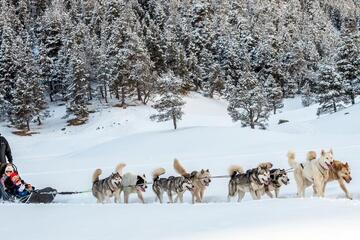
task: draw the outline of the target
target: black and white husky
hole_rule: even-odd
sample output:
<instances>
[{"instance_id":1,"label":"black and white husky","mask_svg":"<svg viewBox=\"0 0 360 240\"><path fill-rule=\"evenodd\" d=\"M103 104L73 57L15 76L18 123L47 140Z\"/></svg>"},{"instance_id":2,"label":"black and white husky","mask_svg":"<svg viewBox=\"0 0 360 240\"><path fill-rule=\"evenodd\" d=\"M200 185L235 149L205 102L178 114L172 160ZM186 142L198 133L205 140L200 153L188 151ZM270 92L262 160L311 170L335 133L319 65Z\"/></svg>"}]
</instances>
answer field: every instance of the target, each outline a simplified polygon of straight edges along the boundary
<instances>
[{"instance_id":1,"label":"black and white husky","mask_svg":"<svg viewBox=\"0 0 360 240\"><path fill-rule=\"evenodd\" d=\"M138 175L130 173L123 174L123 178L121 186L119 193L119 199L122 192L123 190L124 194L124 203L128 203L130 194L132 193L136 193L138 197L138 198L142 203L146 203L143 196L143 192L145 192L147 187L147 182L145 174L141 175Z\"/></svg>"},{"instance_id":2,"label":"black and white husky","mask_svg":"<svg viewBox=\"0 0 360 240\"><path fill-rule=\"evenodd\" d=\"M153 184L152 188L156 195L156 197L155 201L158 200L162 203L163 203L163 193L166 192L168 196L170 202L173 203L173 193L177 194L176 195L175 202L179 199L182 204L183 200L183 194L188 190L193 192L194 186L190 179L182 176L177 177L171 176L167 178L160 178L161 175L165 174L165 169L163 168L159 168L153 171Z\"/></svg>"},{"instance_id":3,"label":"black and white husky","mask_svg":"<svg viewBox=\"0 0 360 240\"><path fill-rule=\"evenodd\" d=\"M288 184L289 182L289 178L288 178L286 170L282 169L271 169L270 172L270 180L268 184L266 184L263 192L262 195L265 193L271 198L273 198L274 196L272 192L274 191L275 192L275 196L277 199L279 196L279 192L281 187Z\"/></svg>"},{"instance_id":4,"label":"black and white husky","mask_svg":"<svg viewBox=\"0 0 360 240\"><path fill-rule=\"evenodd\" d=\"M92 181L92 191L93 195L97 200L98 204L99 203L109 202L111 197L114 197L115 204L116 203L120 201L119 194L121 188L122 178L122 172L123 168L127 165L120 163L116 168L116 169L115 173L113 173L108 177L103 179L99 179L100 175L102 174L102 170L97 168L93 174Z\"/></svg>"},{"instance_id":5,"label":"black and white husky","mask_svg":"<svg viewBox=\"0 0 360 240\"><path fill-rule=\"evenodd\" d=\"M237 194L238 196L238 203L242 200L246 192L250 192L253 199L260 199L263 191L264 191L266 184L268 184L270 180L270 168L272 168L272 163L263 163L258 165L258 167L245 171L239 166L233 166L229 168L229 173L231 178L228 185L229 189L228 196L228 201Z\"/></svg>"}]
</instances>

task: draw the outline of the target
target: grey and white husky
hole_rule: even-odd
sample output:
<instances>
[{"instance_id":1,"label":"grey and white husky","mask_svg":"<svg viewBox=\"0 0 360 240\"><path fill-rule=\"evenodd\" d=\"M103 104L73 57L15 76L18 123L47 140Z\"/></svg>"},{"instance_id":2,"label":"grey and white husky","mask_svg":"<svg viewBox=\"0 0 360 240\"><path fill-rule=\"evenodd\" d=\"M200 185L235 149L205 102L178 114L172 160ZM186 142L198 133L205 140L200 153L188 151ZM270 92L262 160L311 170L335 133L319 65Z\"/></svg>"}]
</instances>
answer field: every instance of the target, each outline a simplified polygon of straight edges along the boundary
<instances>
[{"instance_id":1,"label":"grey and white husky","mask_svg":"<svg viewBox=\"0 0 360 240\"><path fill-rule=\"evenodd\" d=\"M250 192L253 199L260 199L266 185L270 180L270 168L272 168L272 163L260 163L256 168L245 171L239 166L233 166L229 168L229 173L231 178L228 185L229 189L228 196L228 201L238 193L238 203L242 200L246 192Z\"/></svg>"},{"instance_id":2,"label":"grey and white husky","mask_svg":"<svg viewBox=\"0 0 360 240\"><path fill-rule=\"evenodd\" d=\"M274 196L273 197L272 191L274 191L275 192L275 196L277 198L279 197L279 193L280 189L283 185L287 185L289 183L289 179L287 175L287 172L283 169L271 169L270 172L270 180L268 184L266 184L263 192L262 195L265 193L271 198L275 197Z\"/></svg>"},{"instance_id":3,"label":"grey and white husky","mask_svg":"<svg viewBox=\"0 0 360 240\"><path fill-rule=\"evenodd\" d=\"M191 193L192 192L194 188L194 186L190 179L182 176L177 177L171 176L167 178L160 178L160 174L161 175L165 174L165 169L161 168L159 168L153 171L153 184L152 188L156 195L156 199L154 200L159 200L161 204L162 202L163 204L163 193L166 192L168 196L170 202L173 203L173 193L177 194L176 195L175 202L179 199L182 204L183 200L183 195L188 189Z\"/></svg>"},{"instance_id":4,"label":"grey and white husky","mask_svg":"<svg viewBox=\"0 0 360 240\"><path fill-rule=\"evenodd\" d=\"M122 169L127 165L120 163L122 164L117 165L115 173L113 173L108 177L100 180L99 178L102 173L102 169L96 169L94 173L93 172L92 183L92 191L93 195L97 200L98 203L110 202L110 197L114 197L115 204L116 203L120 201L119 194L120 188L121 190L122 176Z\"/></svg>"},{"instance_id":5,"label":"grey and white husky","mask_svg":"<svg viewBox=\"0 0 360 240\"><path fill-rule=\"evenodd\" d=\"M181 164L179 160L175 159L174 162L174 167L175 171L185 178L189 178L194 186L194 188L192 192L192 203L199 202L203 202L206 188L208 187L211 181L211 175L209 169L206 170L202 169L199 171L193 171L189 174Z\"/></svg>"}]
</instances>

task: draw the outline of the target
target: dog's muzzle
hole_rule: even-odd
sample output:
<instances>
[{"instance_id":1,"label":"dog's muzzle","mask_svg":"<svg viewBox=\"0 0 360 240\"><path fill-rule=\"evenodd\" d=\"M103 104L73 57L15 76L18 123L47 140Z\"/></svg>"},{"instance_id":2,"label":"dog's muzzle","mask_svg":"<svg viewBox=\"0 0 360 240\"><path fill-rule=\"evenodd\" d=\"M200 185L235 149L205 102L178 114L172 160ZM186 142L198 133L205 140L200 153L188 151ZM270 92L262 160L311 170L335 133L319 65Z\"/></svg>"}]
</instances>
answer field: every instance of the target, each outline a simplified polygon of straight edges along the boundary
<instances>
[{"instance_id":1,"label":"dog's muzzle","mask_svg":"<svg viewBox=\"0 0 360 240\"><path fill-rule=\"evenodd\" d=\"M284 185L287 185L290 181L288 178L285 182L284 178L282 181Z\"/></svg>"},{"instance_id":2,"label":"dog's muzzle","mask_svg":"<svg viewBox=\"0 0 360 240\"><path fill-rule=\"evenodd\" d=\"M209 183L212 181L209 179L204 181L203 181L205 186L209 186Z\"/></svg>"},{"instance_id":3,"label":"dog's muzzle","mask_svg":"<svg viewBox=\"0 0 360 240\"><path fill-rule=\"evenodd\" d=\"M350 183L352 179L351 177L346 177L348 178L344 177L342 178L348 183Z\"/></svg>"},{"instance_id":4,"label":"dog's muzzle","mask_svg":"<svg viewBox=\"0 0 360 240\"><path fill-rule=\"evenodd\" d=\"M143 192L145 192L147 187L146 185L144 186L138 186L138 189Z\"/></svg>"}]
</instances>

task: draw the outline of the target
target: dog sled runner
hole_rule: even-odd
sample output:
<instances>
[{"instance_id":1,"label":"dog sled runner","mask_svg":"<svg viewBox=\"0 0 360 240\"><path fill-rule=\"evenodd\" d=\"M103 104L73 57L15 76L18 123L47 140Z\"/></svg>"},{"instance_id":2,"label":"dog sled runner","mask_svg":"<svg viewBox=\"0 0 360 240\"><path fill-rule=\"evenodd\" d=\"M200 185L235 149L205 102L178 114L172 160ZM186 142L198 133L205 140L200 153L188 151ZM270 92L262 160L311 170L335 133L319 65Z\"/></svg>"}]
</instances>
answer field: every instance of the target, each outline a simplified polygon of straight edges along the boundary
<instances>
[{"instance_id":1,"label":"dog sled runner","mask_svg":"<svg viewBox=\"0 0 360 240\"><path fill-rule=\"evenodd\" d=\"M4 190L2 186L0 186L0 200L4 201L4 202L25 203L39 204L41 203L45 204L50 203L52 202L57 194L57 190L54 189L49 187L42 189L32 191L29 195L24 197L18 198L9 194L5 191Z\"/></svg>"}]
</instances>

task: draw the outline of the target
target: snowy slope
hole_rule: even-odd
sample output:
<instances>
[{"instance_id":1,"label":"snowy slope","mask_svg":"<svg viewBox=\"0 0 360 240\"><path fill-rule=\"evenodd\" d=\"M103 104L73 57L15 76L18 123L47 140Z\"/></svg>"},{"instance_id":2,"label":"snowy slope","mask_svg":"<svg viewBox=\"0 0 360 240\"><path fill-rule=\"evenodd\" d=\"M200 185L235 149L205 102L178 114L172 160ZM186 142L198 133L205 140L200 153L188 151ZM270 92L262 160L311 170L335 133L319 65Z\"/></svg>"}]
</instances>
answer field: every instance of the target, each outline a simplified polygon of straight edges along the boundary
<instances>
[{"instance_id":1,"label":"snowy slope","mask_svg":"<svg viewBox=\"0 0 360 240\"><path fill-rule=\"evenodd\" d=\"M162 123L151 122L148 117L155 111L148 106L130 107L126 109L114 108L104 109L92 115L88 124L77 127L65 127L67 119L62 119L65 113L64 106L53 106L53 117L46 122L42 129L36 129L41 133L30 137L20 137L10 134L9 128L0 127L0 132L6 135L12 146L15 160L24 178L38 187L52 186L61 191L86 190L91 188L91 175L95 168L102 167L105 176L111 173L116 164L120 162L128 163L125 170L137 173L145 173L148 177L154 168L163 167L167 170L166 175L175 174L171 164L175 157L180 159L185 167L190 170L209 168L213 175L225 175L230 164L239 164L246 168L250 168L264 161L272 161L276 167L288 168L286 154L288 150L296 150L299 160L304 159L306 151L333 147L337 159L349 162L352 168L353 181L348 186L354 197L354 201L344 200L344 195L336 183L329 184L325 199L312 198L311 188L307 192L308 199L295 199L296 187L291 174L291 184L281 189L281 199L270 199L265 197L260 201L253 201L248 195L241 204L226 202L228 179L214 179L206 193L205 204L190 205L190 195L186 196L184 204L163 204L153 203L154 195L150 188L145 195L146 205L134 204L139 202L133 195L130 205L98 205L90 193L73 196L58 196L55 200L56 204L44 206L23 206L8 204L0 205L0 213L9 214L10 222L0 226L0 232L9 231L13 219L20 214L24 216L22 220L29 230L39 228L45 224L49 226L45 232L32 232L29 239L49 239L49 235L55 231L60 232L50 239L80 239L112 239L124 237L130 239L179 238L208 239L267 238L274 239L290 237L298 239L316 234L319 239L334 239L338 237L328 230L339 225L343 228L342 235L354 238L356 231L356 227L360 222L360 164L357 156L360 154L360 105L355 105L335 114L316 117L316 106L301 107L299 99L288 99L281 113L271 117L269 129L265 131L242 128L239 123L233 123L226 112L226 102L202 97L197 94L191 94L186 100L184 120L180 122L178 130L174 131L170 122ZM277 125L278 119L288 119L289 123ZM37 221L32 221L34 215L38 215ZM50 216L53 221L46 221Z\"/></svg>"}]
</instances>

